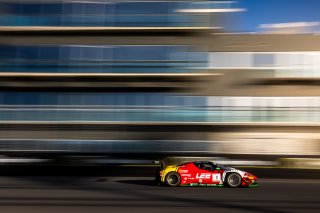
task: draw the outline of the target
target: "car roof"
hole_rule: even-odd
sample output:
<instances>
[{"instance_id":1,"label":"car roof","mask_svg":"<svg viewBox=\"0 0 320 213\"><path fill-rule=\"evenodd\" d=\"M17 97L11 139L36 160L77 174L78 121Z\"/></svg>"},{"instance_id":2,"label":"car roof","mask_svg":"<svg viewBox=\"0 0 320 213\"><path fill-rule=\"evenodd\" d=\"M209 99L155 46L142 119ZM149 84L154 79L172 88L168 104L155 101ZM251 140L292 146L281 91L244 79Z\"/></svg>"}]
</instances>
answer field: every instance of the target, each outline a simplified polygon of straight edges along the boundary
<instances>
[{"instance_id":1,"label":"car roof","mask_svg":"<svg viewBox=\"0 0 320 213\"><path fill-rule=\"evenodd\" d=\"M207 161L195 161L192 163L210 163L217 164L215 162L206 160Z\"/></svg>"}]
</instances>

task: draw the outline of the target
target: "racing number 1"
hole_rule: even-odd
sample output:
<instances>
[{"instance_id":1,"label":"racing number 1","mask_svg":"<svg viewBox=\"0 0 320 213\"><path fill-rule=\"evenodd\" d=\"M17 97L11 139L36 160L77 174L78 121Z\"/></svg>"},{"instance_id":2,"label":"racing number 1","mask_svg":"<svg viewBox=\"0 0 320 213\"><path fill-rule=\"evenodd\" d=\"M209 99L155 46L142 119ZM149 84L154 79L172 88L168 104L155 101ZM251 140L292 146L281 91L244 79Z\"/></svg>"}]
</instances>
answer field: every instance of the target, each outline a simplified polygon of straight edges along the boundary
<instances>
[{"instance_id":1,"label":"racing number 1","mask_svg":"<svg viewBox=\"0 0 320 213\"><path fill-rule=\"evenodd\" d=\"M220 180L220 174L212 174L212 181L215 182L219 182Z\"/></svg>"}]
</instances>

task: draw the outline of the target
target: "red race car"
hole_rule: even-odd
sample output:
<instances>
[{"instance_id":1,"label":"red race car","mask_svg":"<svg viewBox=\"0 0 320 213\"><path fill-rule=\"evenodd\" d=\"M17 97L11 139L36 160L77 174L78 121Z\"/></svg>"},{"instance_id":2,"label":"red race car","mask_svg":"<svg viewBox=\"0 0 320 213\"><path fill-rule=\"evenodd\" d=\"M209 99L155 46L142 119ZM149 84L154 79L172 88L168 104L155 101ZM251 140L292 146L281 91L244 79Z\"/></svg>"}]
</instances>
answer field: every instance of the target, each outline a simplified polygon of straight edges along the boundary
<instances>
[{"instance_id":1,"label":"red race car","mask_svg":"<svg viewBox=\"0 0 320 213\"><path fill-rule=\"evenodd\" d=\"M163 168L157 173L156 181L160 184L165 184L169 186L227 186L235 188L236 187L252 187L257 185L257 177L247 172L243 171L233 168L223 166L210 161L196 161L194 162L190 162L179 165L170 165Z\"/></svg>"}]
</instances>

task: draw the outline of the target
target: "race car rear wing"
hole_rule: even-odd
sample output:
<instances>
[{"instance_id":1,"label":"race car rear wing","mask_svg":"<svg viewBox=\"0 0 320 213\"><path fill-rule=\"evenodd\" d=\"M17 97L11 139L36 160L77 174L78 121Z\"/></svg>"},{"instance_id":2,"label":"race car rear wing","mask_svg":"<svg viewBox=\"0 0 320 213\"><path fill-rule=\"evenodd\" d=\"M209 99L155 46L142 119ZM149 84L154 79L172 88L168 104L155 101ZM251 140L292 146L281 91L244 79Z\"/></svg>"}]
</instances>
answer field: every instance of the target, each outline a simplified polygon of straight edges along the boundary
<instances>
[{"instance_id":1,"label":"race car rear wing","mask_svg":"<svg viewBox=\"0 0 320 213\"><path fill-rule=\"evenodd\" d=\"M152 162L154 163L152 164L159 165L161 170L164 169L164 162L161 160L157 160Z\"/></svg>"}]
</instances>

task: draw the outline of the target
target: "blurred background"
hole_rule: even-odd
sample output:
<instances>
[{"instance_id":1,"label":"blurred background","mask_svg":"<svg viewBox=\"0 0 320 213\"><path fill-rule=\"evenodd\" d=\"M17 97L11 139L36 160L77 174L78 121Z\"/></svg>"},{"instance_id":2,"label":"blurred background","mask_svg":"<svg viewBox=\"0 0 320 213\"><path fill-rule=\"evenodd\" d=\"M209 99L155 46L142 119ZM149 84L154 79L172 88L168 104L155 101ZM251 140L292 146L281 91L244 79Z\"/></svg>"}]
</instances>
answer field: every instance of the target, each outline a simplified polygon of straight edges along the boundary
<instances>
[{"instance_id":1,"label":"blurred background","mask_svg":"<svg viewBox=\"0 0 320 213\"><path fill-rule=\"evenodd\" d=\"M285 23L260 23L254 28L247 23L254 24L252 11L265 3L265 10L275 10L272 1L258 4L251 1L64 1L3 1L0 8L1 41L0 50L0 144L3 163L57 162L67 164L85 161L90 164L149 164L154 160L175 156L209 157L228 164L244 166L318 169L320 164L319 156L320 152L320 99L318 87L320 75L320 47L317 33L319 23L315 21L297 21ZM275 17L260 15L261 21L283 21ZM287 2L296 11L294 3Z\"/></svg>"},{"instance_id":2,"label":"blurred background","mask_svg":"<svg viewBox=\"0 0 320 213\"><path fill-rule=\"evenodd\" d=\"M320 175L320 69L319 1L275 0L204 1L198 0L145 1L127 0L89 0L85 1L65 0L0 0L0 175L12 175L147 176L152 177L157 168L151 161L174 157L182 162L194 159L206 159L248 170L262 178L318 179Z\"/></svg>"}]
</instances>

